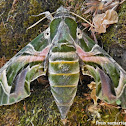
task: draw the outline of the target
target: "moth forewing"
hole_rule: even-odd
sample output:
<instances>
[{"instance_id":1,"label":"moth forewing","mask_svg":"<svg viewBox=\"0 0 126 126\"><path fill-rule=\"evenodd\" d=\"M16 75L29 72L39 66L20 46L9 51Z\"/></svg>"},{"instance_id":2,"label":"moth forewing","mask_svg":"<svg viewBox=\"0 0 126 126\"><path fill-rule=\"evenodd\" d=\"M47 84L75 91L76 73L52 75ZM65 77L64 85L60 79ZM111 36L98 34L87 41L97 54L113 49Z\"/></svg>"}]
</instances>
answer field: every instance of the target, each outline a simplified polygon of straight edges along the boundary
<instances>
[{"instance_id":1,"label":"moth forewing","mask_svg":"<svg viewBox=\"0 0 126 126\"><path fill-rule=\"evenodd\" d=\"M50 47L47 45L49 45L48 38L45 37L45 33L47 32L47 30L45 31L39 35L20 51L11 59L0 69L0 105L7 105L12 104L18 102L23 99L29 96L30 94L30 82L34 80L40 76L45 74L43 63L44 60L47 54Z\"/></svg>"}]
</instances>

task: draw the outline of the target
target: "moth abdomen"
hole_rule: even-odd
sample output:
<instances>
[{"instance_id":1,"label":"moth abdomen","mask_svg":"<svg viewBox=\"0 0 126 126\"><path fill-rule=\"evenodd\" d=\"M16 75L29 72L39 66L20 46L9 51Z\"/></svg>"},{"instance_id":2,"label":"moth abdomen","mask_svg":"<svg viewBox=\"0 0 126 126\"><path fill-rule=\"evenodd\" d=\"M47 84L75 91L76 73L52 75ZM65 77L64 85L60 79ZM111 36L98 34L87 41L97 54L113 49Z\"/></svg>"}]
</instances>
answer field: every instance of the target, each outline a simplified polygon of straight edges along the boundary
<instances>
[{"instance_id":1,"label":"moth abdomen","mask_svg":"<svg viewBox=\"0 0 126 126\"><path fill-rule=\"evenodd\" d=\"M69 110L69 109L73 102L73 100L76 94L78 82L79 80L79 60L77 56L76 52L58 52L56 53L51 53L51 56L49 62L49 80L51 88L51 91L55 99L57 105L61 114L62 119L66 118L67 113ZM67 55L70 54L72 55Z\"/></svg>"}]
</instances>

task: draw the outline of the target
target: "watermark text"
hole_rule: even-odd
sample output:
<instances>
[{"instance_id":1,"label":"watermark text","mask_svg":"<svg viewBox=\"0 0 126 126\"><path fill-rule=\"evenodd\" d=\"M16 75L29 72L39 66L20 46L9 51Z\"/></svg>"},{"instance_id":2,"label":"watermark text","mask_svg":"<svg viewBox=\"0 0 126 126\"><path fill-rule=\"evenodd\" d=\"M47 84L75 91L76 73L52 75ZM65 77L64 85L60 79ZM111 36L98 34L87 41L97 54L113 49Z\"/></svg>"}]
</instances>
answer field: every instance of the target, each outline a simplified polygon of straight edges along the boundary
<instances>
[{"instance_id":1,"label":"watermark text","mask_svg":"<svg viewBox=\"0 0 126 126\"><path fill-rule=\"evenodd\" d=\"M120 121L122 122L104 122L96 121L96 125L126 125L126 122Z\"/></svg>"}]
</instances>

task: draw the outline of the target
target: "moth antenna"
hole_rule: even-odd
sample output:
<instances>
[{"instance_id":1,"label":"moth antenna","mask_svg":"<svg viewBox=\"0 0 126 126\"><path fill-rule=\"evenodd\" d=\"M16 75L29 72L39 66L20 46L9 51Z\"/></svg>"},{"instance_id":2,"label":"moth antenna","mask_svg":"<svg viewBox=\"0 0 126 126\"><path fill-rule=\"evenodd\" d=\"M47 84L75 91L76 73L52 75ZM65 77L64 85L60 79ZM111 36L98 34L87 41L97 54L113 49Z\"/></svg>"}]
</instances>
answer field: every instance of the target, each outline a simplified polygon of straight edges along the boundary
<instances>
[{"instance_id":1,"label":"moth antenna","mask_svg":"<svg viewBox=\"0 0 126 126\"><path fill-rule=\"evenodd\" d=\"M46 16L44 17L35 23L31 26L26 29L28 30L32 28L43 20L46 19Z\"/></svg>"},{"instance_id":2,"label":"moth antenna","mask_svg":"<svg viewBox=\"0 0 126 126\"><path fill-rule=\"evenodd\" d=\"M45 11L47 12L43 12L37 15L32 15L30 16L36 17L40 16L44 14L46 15L50 13L49 11Z\"/></svg>"},{"instance_id":3,"label":"moth antenna","mask_svg":"<svg viewBox=\"0 0 126 126\"><path fill-rule=\"evenodd\" d=\"M36 25L38 24L43 20L47 18L48 19L52 21L53 20L53 16L52 15L57 12L49 13L51 12L47 11L42 13L41 13L37 15L33 15L31 16L37 17L42 15L45 14L45 17L44 17L35 23L31 26L26 29L28 30L32 28Z\"/></svg>"},{"instance_id":4,"label":"moth antenna","mask_svg":"<svg viewBox=\"0 0 126 126\"><path fill-rule=\"evenodd\" d=\"M78 15L73 12L69 12L72 14L76 16L77 17L78 17L88 23L90 26L95 27L95 26L88 21L82 17Z\"/></svg>"},{"instance_id":5,"label":"moth antenna","mask_svg":"<svg viewBox=\"0 0 126 126\"><path fill-rule=\"evenodd\" d=\"M37 17L43 15L44 13L46 17L47 16L48 19L51 20L53 19L53 16L52 15L57 12L53 12L51 13L48 11L45 12L43 12L37 15L32 15L33 17Z\"/></svg>"}]
</instances>

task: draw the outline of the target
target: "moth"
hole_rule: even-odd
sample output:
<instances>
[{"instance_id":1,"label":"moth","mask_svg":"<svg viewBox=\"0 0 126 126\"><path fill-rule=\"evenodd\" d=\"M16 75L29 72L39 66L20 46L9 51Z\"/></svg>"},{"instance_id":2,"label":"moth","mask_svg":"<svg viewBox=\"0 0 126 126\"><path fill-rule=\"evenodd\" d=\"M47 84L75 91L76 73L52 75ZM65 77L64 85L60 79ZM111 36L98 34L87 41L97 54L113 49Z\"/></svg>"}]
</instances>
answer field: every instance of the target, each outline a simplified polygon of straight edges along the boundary
<instances>
[{"instance_id":1,"label":"moth","mask_svg":"<svg viewBox=\"0 0 126 126\"><path fill-rule=\"evenodd\" d=\"M56 11L55 15L51 21L49 27L22 49L3 66L0 70L0 105L8 105L13 104L22 100L30 95L30 83L36 79L41 76L48 75L48 78L51 89L51 91L56 103L61 114L61 118L65 119L68 112L73 102L76 95L78 83L79 82L80 70L83 75L87 75L92 77L96 85L96 96L100 99L108 103L113 104L118 104L122 106L122 108L126 108L126 72L97 44L78 28L76 23L75 18L70 11L63 7L61 7Z\"/></svg>"}]
</instances>

